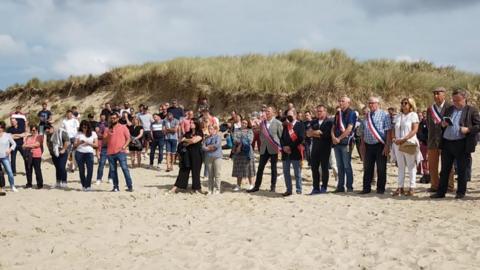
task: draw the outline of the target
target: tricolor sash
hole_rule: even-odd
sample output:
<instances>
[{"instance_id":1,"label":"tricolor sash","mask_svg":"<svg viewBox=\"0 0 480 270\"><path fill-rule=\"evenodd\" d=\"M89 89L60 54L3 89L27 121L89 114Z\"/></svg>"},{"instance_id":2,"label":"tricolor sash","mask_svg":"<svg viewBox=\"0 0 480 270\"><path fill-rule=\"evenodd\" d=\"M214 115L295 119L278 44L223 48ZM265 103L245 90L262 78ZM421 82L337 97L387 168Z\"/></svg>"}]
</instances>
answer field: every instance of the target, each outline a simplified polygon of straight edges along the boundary
<instances>
[{"instance_id":1,"label":"tricolor sash","mask_svg":"<svg viewBox=\"0 0 480 270\"><path fill-rule=\"evenodd\" d=\"M293 143L294 142L298 139L298 137L293 128L293 125L290 123L287 125L288 133ZM300 152L301 158L303 161L304 155L304 146L303 144L299 144L297 147L298 151Z\"/></svg>"},{"instance_id":2,"label":"tricolor sash","mask_svg":"<svg viewBox=\"0 0 480 270\"><path fill-rule=\"evenodd\" d=\"M338 111L337 120L337 126L342 133L345 131L345 126L343 122L343 118L342 111L340 110Z\"/></svg>"},{"instance_id":3,"label":"tricolor sash","mask_svg":"<svg viewBox=\"0 0 480 270\"><path fill-rule=\"evenodd\" d=\"M267 128L266 120L263 120L261 124L261 130L263 134L266 139L267 143L271 145L274 149L277 154L282 149L279 143L276 142L271 134Z\"/></svg>"},{"instance_id":4,"label":"tricolor sash","mask_svg":"<svg viewBox=\"0 0 480 270\"><path fill-rule=\"evenodd\" d=\"M385 142L380 134L380 133L375 125L371 116L371 113L367 113L366 120L367 118L367 127L372 134L375 139L379 142L383 144L385 144Z\"/></svg>"},{"instance_id":5,"label":"tricolor sash","mask_svg":"<svg viewBox=\"0 0 480 270\"><path fill-rule=\"evenodd\" d=\"M433 104L430 109L431 115L433 120L435 124L440 124L442 120L442 117L440 113L437 109L435 105L436 104Z\"/></svg>"}]
</instances>

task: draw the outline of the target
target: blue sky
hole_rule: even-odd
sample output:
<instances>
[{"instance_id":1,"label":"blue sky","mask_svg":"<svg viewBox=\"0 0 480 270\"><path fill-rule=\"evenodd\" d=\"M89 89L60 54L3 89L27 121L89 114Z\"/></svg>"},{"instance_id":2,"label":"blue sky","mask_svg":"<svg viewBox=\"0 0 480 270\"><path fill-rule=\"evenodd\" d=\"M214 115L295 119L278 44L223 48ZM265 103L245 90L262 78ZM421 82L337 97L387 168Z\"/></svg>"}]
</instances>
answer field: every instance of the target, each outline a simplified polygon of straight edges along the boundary
<instances>
[{"instance_id":1,"label":"blue sky","mask_svg":"<svg viewBox=\"0 0 480 270\"><path fill-rule=\"evenodd\" d=\"M22 83L35 76L43 80L66 78L70 75L98 74L117 66L170 59L181 56L235 55L249 53L274 53L300 48L315 50L343 49L351 56L361 60L376 58L386 58L409 61L426 60L439 65L453 65L460 69L473 72L480 72L480 15L480 0L347 0L327 1L247 0L241 1L203 0L166 0L162 1L144 0L82 0L0 0L0 90L16 82Z\"/></svg>"}]
</instances>

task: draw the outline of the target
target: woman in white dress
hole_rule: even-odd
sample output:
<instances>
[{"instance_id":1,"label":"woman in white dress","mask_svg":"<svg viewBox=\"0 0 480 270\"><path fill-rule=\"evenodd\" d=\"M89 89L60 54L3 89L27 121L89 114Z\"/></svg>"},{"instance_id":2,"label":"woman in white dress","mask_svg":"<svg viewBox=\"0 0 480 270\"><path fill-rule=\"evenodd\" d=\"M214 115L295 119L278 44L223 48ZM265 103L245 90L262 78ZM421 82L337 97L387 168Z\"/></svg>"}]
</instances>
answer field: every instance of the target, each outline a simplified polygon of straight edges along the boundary
<instances>
[{"instance_id":1,"label":"woman in white dress","mask_svg":"<svg viewBox=\"0 0 480 270\"><path fill-rule=\"evenodd\" d=\"M407 196L411 196L414 195L414 190L416 182L416 165L421 159L419 148L419 142L416 136L419 124L419 119L416 110L415 102L413 98L404 98L401 102L401 112L394 117L393 153L398 165L398 187L392 195L397 196L403 194ZM405 169L407 169L409 179L408 190L407 192L404 191Z\"/></svg>"}]
</instances>

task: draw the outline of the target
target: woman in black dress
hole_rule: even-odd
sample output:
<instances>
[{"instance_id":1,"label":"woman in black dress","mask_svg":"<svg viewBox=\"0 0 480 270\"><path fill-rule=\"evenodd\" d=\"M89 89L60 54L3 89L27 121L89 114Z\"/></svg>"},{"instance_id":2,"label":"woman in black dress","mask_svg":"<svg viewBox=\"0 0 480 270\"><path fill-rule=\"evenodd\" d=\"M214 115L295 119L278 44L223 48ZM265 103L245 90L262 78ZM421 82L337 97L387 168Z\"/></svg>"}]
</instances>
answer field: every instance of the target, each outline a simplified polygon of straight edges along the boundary
<instances>
[{"instance_id":1,"label":"woman in black dress","mask_svg":"<svg viewBox=\"0 0 480 270\"><path fill-rule=\"evenodd\" d=\"M199 120L195 118L192 121L191 130L185 134L180 143L178 149L180 160L180 167L179 174L173 187L168 193L176 193L178 189L187 189L190 172L192 173L192 190L196 193L202 193L201 189L200 174L202 163L202 146L203 134Z\"/></svg>"},{"instance_id":2,"label":"woman in black dress","mask_svg":"<svg viewBox=\"0 0 480 270\"><path fill-rule=\"evenodd\" d=\"M132 168L136 167L135 166L135 157L137 160L137 167L140 167L141 161L141 156L143 145L142 141L141 141L143 137L143 131L144 133L143 127L137 117L134 117L131 125L127 125L128 128L131 136L131 142L129 146L130 157L132 162Z\"/></svg>"}]
</instances>

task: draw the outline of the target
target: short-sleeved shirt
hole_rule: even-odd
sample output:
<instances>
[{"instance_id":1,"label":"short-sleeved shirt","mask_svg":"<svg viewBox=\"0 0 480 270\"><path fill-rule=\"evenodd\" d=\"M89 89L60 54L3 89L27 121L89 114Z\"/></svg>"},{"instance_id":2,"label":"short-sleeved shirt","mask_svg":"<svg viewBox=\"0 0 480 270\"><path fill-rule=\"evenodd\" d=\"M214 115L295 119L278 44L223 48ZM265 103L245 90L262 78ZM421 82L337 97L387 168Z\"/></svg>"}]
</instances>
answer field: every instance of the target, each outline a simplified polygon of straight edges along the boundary
<instances>
[{"instance_id":1,"label":"short-sleeved shirt","mask_svg":"<svg viewBox=\"0 0 480 270\"><path fill-rule=\"evenodd\" d=\"M389 114L382 110L377 110L374 112L369 112L372 117L373 122L379 133L384 142L386 142L386 136L388 131L392 128L391 119ZM364 136L364 141L368 144L375 144L380 143L374 136L371 131L368 127L368 121L366 116L362 123L362 128Z\"/></svg>"},{"instance_id":2,"label":"short-sleeved shirt","mask_svg":"<svg viewBox=\"0 0 480 270\"><path fill-rule=\"evenodd\" d=\"M163 129L163 120L162 120L158 122L153 122L151 125L150 129L153 135L153 138L156 139L162 138L165 137Z\"/></svg>"},{"instance_id":3,"label":"short-sleeved shirt","mask_svg":"<svg viewBox=\"0 0 480 270\"><path fill-rule=\"evenodd\" d=\"M38 135L36 136L30 136L25 138L25 143L28 144L33 144L37 142L40 144L40 147L33 148L31 149L32 157L35 158L41 158L42 154L42 151L41 146L43 143L43 141L42 136L38 136Z\"/></svg>"},{"instance_id":4,"label":"short-sleeved shirt","mask_svg":"<svg viewBox=\"0 0 480 270\"><path fill-rule=\"evenodd\" d=\"M17 134L21 134L25 132L18 127L16 128L12 126L8 127L10 128L7 128L6 132L11 134L13 135ZM24 141L23 142L23 138L19 138L21 139L14 139L15 142L17 146L22 146Z\"/></svg>"},{"instance_id":5,"label":"short-sleeved shirt","mask_svg":"<svg viewBox=\"0 0 480 270\"><path fill-rule=\"evenodd\" d=\"M343 133L340 128L340 123L339 121L342 121L343 126L346 130L349 124L352 126L352 130L349 135L345 138L342 139L339 144L344 145L348 144L350 139L353 135L354 131L353 127L355 127L357 119L357 116L355 112L349 108L348 108L344 111L342 111L342 119L340 120L340 112L335 113L334 122L335 128L334 132L336 137L338 137Z\"/></svg>"},{"instance_id":6,"label":"short-sleeved shirt","mask_svg":"<svg viewBox=\"0 0 480 270\"><path fill-rule=\"evenodd\" d=\"M37 115L39 118L39 124L42 125L46 125L48 123L48 119L50 118L52 114L51 111L47 110L40 110Z\"/></svg>"},{"instance_id":7,"label":"short-sleeved shirt","mask_svg":"<svg viewBox=\"0 0 480 270\"><path fill-rule=\"evenodd\" d=\"M62 123L62 127L68 134L70 138L75 138L76 135L78 131L79 125L79 123L77 119L73 118L71 119L64 119Z\"/></svg>"},{"instance_id":8,"label":"short-sleeved shirt","mask_svg":"<svg viewBox=\"0 0 480 270\"><path fill-rule=\"evenodd\" d=\"M140 113L139 112L138 117L142 125L144 130L146 131L150 131L150 127L152 122L154 121L152 115L149 113Z\"/></svg>"},{"instance_id":9,"label":"short-sleeved shirt","mask_svg":"<svg viewBox=\"0 0 480 270\"><path fill-rule=\"evenodd\" d=\"M167 113L171 113L170 112L173 114L174 118L178 119L178 120L184 117L184 112L182 108L178 107L171 107L167 109Z\"/></svg>"},{"instance_id":10,"label":"short-sleeved shirt","mask_svg":"<svg viewBox=\"0 0 480 270\"><path fill-rule=\"evenodd\" d=\"M93 144L93 141L98 138L96 133L92 131L92 133L90 137L86 137L86 136L84 133L80 132L77 133L76 138L76 139L85 141L87 143L83 144L80 144L76 149L76 151L83 153L95 153L95 149L90 145L87 144Z\"/></svg>"},{"instance_id":11,"label":"short-sleeved shirt","mask_svg":"<svg viewBox=\"0 0 480 270\"><path fill-rule=\"evenodd\" d=\"M174 128L178 127L180 122L176 119L175 118L171 121L167 120L169 119L164 119L163 122L164 127L168 129L173 128ZM166 139L175 140L177 140L177 133L167 133L166 131Z\"/></svg>"},{"instance_id":12,"label":"short-sleeved shirt","mask_svg":"<svg viewBox=\"0 0 480 270\"><path fill-rule=\"evenodd\" d=\"M128 140L130 140L130 134L128 128L125 126L120 124L116 124L112 129L107 128L105 131L104 138L108 138L107 151L107 155L110 155L117 154L124 151L124 147Z\"/></svg>"},{"instance_id":13,"label":"short-sleeved shirt","mask_svg":"<svg viewBox=\"0 0 480 270\"><path fill-rule=\"evenodd\" d=\"M182 120L180 124L183 131L184 132L186 133L190 131L192 120L190 119L186 119L186 118Z\"/></svg>"},{"instance_id":14,"label":"short-sleeved shirt","mask_svg":"<svg viewBox=\"0 0 480 270\"><path fill-rule=\"evenodd\" d=\"M416 123L420 123L419 122L418 114L415 112L411 112L407 114L406 115L402 113L397 114L394 119L394 126L395 138L397 139L401 139L408 135L411 132L412 128L412 124ZM414 143L418 142L417 136L413 136L413 137L409 139L409 141Z\"/></svg>"},{"instance_id":15,"label":"short-sleeved shirt","mask_svg":"<svg viewBox=\"0 0 480 270\"><path fill-rule=\"evenodd\" d=\"M100 115L105 115L107 119L109 116L110 118L110 116L112 113L112 111L108 109L104 108L101 112Z\"/></svg>"}]
</instances>

